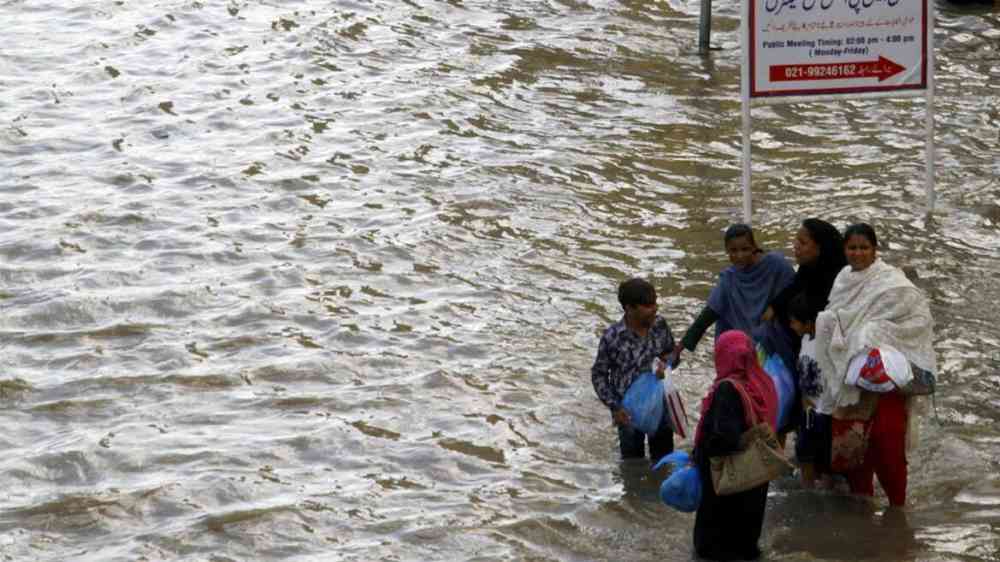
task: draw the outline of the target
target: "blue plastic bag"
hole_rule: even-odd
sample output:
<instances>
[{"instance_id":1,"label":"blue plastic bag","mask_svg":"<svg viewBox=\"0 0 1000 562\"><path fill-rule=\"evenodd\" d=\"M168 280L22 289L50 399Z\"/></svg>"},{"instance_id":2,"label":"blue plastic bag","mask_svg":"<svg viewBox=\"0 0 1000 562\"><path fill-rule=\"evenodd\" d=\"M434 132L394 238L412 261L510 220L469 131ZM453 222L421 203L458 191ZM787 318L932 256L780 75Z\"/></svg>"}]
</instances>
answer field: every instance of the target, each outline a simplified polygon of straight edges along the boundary
<instances>
[{"instance_id":1,"label":"blue plastic bag","mask_svg":"<svg viewBox=\"0 0 1000 562\"><path fill-rule=\"evenodd\" d=\"M702 486L700 476L696 466L692 465L688 454L683 451L675 451L661 459L653 468L655 470L667 464L674 466L672 472L668 478L663 481L660 488L660 498L667 505L682 512L693 512L699 507L702 495Z\"/></svg>"},{"instance_id":2,"label":"blue plastic bag","mask_svg":"<svg viewBox=\"0 0 1000 562\"><path fill-rule=\"evenodd\" d=\"M778 399L777 429L781 430L785 428L793 411L796 394L795 381L793 375L778 354L774 353L767 356L762 363L762 369L773 379Z\"/></svg>"},{"instance_id":3,"label":"blue plastic bag","mask_svg":"<svg viewBox=\"0 0 1000 562\"><path fill-rule=\"evenodd\" d=\"M622 401L622 405L630 417L630 425L650 436L654 436L660 425L664 412L664 393L662 381L653 372L647 372L640 375L629 387Z\"/></svg>"},{"instance_id":4,"label":"blue plastic bag","mask_svg":"<svg viewBox=\"0 0 1000 562\"><path fill-rule=\"evenodd\" d=\"M680 450L676 450L662 457L651 469L655 471L666 465L671 465L673 470L691 463L690 456L686 451Z\"/></svg>"}]
</instances>

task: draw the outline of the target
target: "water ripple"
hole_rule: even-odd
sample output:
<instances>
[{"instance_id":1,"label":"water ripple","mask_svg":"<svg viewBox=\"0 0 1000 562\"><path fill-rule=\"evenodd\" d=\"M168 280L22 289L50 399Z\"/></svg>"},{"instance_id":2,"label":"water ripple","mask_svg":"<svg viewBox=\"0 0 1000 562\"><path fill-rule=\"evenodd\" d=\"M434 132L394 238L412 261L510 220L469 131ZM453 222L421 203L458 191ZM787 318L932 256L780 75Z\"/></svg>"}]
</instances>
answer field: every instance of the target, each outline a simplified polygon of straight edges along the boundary
<instances>
[{"instance_id":1,"label":"water ripple","mask_svg":"<svg viewBox=\"0 0 1000 562\"><path fill-rule=\"evenodd\" d=\"M511 5L474 1L224 3L173 0L150 4L0 3L7 33L0 64L6 96L1 115L0 290L5 459L0 470L12 484L0 499L0 546L13 559L90 560L181 559L593 559L678 560L690 557L690 519L666 518L647 467L618 462L608 414L594 400L587 375L601 328L621 316L613 289L624 276L647 275L659 289L661 309L677 332L698 312L725 259L720 233L740 216L739 7L715 6L712 56L697 56L697 2L597 2L562 0ZM936 117L938 213L928 218L923 211L924 103L920 100L861 100L754 108L754 226L762 246L790 253L791 234L804 216L823 216L841 227L860 219L876 224L886 260L900 265L932 299L942 390L926 446L911 459L912 536L901 543L917 558L989 559L994 490L980 478L997 468L994 331L1000 202L995 8L938 4ZM775 556L819 555L895 560L896 553L862 540L834 545L796 523L821 514L845 528L882 520L845 503L819 501L784 482L775 484L767 548ZM680 387L694 404L710 380L711 352L702 348L688 358Z\"/></svg>"}]
</instances>

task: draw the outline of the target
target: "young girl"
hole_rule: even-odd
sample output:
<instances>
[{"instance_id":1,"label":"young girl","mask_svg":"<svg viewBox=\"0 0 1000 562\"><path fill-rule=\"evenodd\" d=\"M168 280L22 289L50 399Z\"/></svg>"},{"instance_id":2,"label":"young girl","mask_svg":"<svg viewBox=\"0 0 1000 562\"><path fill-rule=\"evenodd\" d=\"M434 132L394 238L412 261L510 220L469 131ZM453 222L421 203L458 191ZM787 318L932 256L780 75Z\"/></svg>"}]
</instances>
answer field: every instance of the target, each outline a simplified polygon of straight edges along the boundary
<instances>
[{"instance_id":1,"label":"young girl","mask_svg":"<svg viewBox=\"0 0 1000 562\"><path fill-rule=\"evenodd\" d=\"M709 326L716 323L716 338L726 331L734 329L748 334L761 322L761 318L768 305L794 279L795 271L780 252L765 252L756 245L752 229L744 224L734 224L725 231L724 238L725 249L732 265L720 273L718 283L710 293L707 305L688 329L680 343L676 346L671 362L675 365L683 349L693 351Z\"/></svg>"},{"instance_id":2,"label":"young girl","mask_svg":"<svg viewBox=\"0 0 1000 562\"><path fill-rule=\"evenodd\" d=\"M832 483L830 476L831 414L834 406L830 392L825 392L824 380L816 360L815 324L817 315L816 307L809 301L808 294L803 292L795 296L788 305L789 327L802 339L797 368L798 386L800 391L802 406L802 414L799 420L795 449L796 457L800 465L802 485L806 488L812 488L819 482L822 487L829 487Z\"/></svg>"}]
</instances>

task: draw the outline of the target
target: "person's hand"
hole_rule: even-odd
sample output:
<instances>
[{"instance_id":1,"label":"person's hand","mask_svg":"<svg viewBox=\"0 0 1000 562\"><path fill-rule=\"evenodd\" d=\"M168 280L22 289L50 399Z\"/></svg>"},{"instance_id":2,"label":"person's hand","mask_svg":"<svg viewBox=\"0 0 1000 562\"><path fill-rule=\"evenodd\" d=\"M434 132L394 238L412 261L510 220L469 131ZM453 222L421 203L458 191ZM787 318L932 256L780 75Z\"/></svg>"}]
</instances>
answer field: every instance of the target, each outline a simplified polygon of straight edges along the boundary
<instances>
[{"instance_id":1,"label":"person's hand","mask_svg":"<svg viewBox=\"0 0 1000 562\"><path fill-rule=\"evenodd\" d=\"M764 322L768 322L772 320L775 314L773 308L769 305L765 310L761 318Z\"/></svg>"},{"instance_id":2,"label":"person's hand","mask_svg":"<svg viewBox=\"0 0 1000 562\"><path fill-rule=\"evenodd\" d=\"M663 356L658 358L658 361L656 361L656 367L655 374L658 379L663 379L665 376L666 361L668 358L666 354Z\"/></svg>"},{"instance_id":3,"label":"person's hand","mask_svg":"<svg viewBox=\"0 0 1000 562\"><path fill-rule=\"evenodd\" d=\"M683 345L679 343L676 343L674 349L668 358L668 363L672 369L677 367L679 365L681 358L681 354L684 349Z\"/></svg>"},{"instance_id":4,"label":"person's hand","mask_svg":"<svg viewBox=\"0 0 1000 562\"><path fill-rule=\"evenodd\" d=\"M631 420L629 415L627 411L623 408L619 408L613 412L613 418L615 425L620 426L624 426L629 425Z\"/></svg>"}]
</instances>

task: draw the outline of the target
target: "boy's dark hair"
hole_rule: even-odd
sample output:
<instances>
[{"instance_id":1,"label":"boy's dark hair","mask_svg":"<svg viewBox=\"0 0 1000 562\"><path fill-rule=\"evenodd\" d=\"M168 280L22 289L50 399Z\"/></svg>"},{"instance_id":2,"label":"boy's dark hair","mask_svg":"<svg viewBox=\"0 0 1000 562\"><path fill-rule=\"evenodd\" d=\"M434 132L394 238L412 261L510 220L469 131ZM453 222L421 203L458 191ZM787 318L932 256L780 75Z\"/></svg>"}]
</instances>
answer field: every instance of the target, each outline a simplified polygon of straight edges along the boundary
<instances>
[{"instance_id":1,"label":"boy's dark hair","mask_svg":"<svg viewBox=\"0 0 1000 562\"><path fill-rule=\"evenodd\" d=\"M794 319L805 324L815 323L819 312L818 308L811 302L806 292L801 292L791 299L788 306L788 314L789 318Z\"/></svg>"},{"instance_id":2,"label":"boy's dark hair","mask_svg":"<svg viewBox=\"0 0 1000 562\"><path fill-rule=\"evenodd\" d=\"M640 278L633 278L622 282L619 286L618 291L618 298L619 302L623 308L636 305L646 305L653 304L656 300L656 291L652 284L645 280Z\"/></svg>"}]
</instances>

